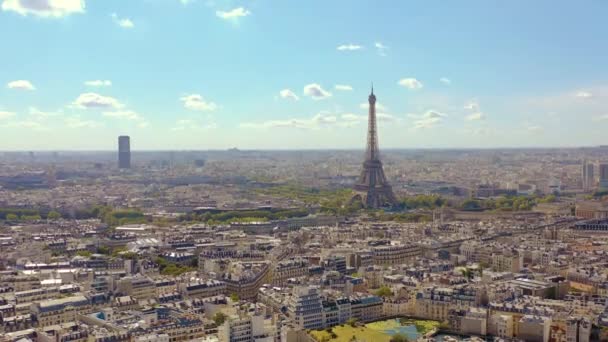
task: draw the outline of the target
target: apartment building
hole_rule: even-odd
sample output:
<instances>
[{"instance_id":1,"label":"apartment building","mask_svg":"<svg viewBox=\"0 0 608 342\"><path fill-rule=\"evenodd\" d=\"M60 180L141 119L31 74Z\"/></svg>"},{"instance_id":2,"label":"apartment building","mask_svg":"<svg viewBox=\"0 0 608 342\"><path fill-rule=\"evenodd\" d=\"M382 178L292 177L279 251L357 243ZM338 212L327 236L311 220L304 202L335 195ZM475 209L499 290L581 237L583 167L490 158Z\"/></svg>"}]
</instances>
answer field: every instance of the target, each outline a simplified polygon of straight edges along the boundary
<instances>
[{"instance_id":1,"label":"apartment building","mask_svg":"<svg viewBox=\"0 0 608 342\"><path fill-rule=\"evenodd\" d=\"M214 280L208 280L206 281L200 280L195 281L183 284L180 284L180 291L185 297L192 298L204 298L211 297L227 293L227 287L225 282Z\"/></svg>"},{"instance_id":2,"label":"apartment building","mask_svg":"<svg viewBox=\"0 0 608 342\"><path fill-rule=\"evenodd\" d=\"M590 320L585 318L569 317L566 322L566 342L589 342L591 337L592 324Z\"/></svg>"},{"instance_id":3,"label":"apartment building","mask_svg":"<svg viewBox=\"0 0 608 342\"><path fill-rule=\"evenodd\" d=\"M377 265L400 265L411 261L422 254L422 250L419 245L409 244L403 244L401 245L377 246L371 249L374 262Z\"/></svg>"},{"instance_id":4,"label":"apartment building","mask_svg":"<svg viewBox=\"0 0 608 342\"><path fill-rule=\"evenodd\" d=\"M508 272L517 273L522 269L523 265L523 255L522 255L516 251L505 251L501 252L492 254L492 268L497 272Z\"/></svg>"},{"instance_id":5,"label":"apartment building","mask_svg":"<svg viewBox=\"0 0 608 342\"><path fill-rule=\"evenodd\" d=\"M288 301L287 306L290 318L293 320L296 325L303 329L320 329L324 327L323 316L323 304L318 289L314 287L296 287Z\"/></svg>"},{"instance_id":6,"label":"apartment building","mask_svg":"<svg viewBox=\"0 0 608 342\"><path fill-rule=\"evenodd\" d=\"M261 313L257 312L252 314L245 313L229 316L223 324L218 329L218 334L220 341L231 342L273 342L274 340L273 331L269 331L265 328L264 317Z\"/></svg>"},{"instance_id":7,"label":"apartment building","mask_svg":"<svg viewBox=\"0 0 608 342\"><path fill-rule=\"evenodd\" d=\"M89 299L81 295L77 296L69 297L44 301L38 303L32 304L30 310L37 318L40 327L44 327L52 325L63 324L69 322L76 321L79 315L87 313L92 309Z\"/></svg>"},{"instance_id":8,"label":"apartment building","mask_svg":"<svg viewBox=\"0 0 608 342\"><path fill-rule=\"evenodd\" d=\"M14 293L15 301L18 304L24 303L28 303L40 301L57 297L59 294L59 287L47 287L45 288L34 289L16 292Z\"/></svg>"},{"instance_id":9,"label":"apartment building","mask_svg":"<svg viewBox=\"0 0 608 342\"><path fill-rule=\"evenodd\" d=\"M294 278L304 276L308 274L308 270L309 264L308 260L304 259L294 259L290 260L286 260L278 262L274 268L272 275L272 284L276 286L284 286L289 278Z\"/></svg>"},{"instance_id":10,"label":"apartment building","mask_svg":"<svg viewBox=\"0 0 608 342\"><path fill-rule=\"evenodd\" d=\"M143 276L128 276L117 281L117 292L121 294L130 296L140 300L145 299L154 298L156 294L156 287L154 282L150 278Z\"/></svg>"},{"instance_id":11,"label":"apartment building","mask_svg":"<svg viewBox=\"0 0 608 342\"><path fill-rule=\"evenodd\" d=\"M533 342L548 342L550 337L551 319L550 317L537 316L531 315L525 315L519 320L518 325L518 332L517 337L526 341Z\"/></svg>"}]
</instances>

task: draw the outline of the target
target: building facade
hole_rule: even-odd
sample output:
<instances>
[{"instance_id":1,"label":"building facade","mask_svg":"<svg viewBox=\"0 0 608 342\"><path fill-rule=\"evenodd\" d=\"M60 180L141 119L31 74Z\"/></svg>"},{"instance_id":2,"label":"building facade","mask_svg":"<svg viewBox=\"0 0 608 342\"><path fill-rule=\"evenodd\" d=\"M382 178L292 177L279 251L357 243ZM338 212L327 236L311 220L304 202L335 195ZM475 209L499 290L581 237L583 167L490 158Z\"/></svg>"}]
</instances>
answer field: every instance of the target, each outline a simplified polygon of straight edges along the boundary
<instances>
[{"instance_id":1,"label":"building facade","mask_svg":"<svg viewBox=\"0 0 608 342\"><path fill-rule=\"evenodd\" d=\"M130 140L130 136L119 136L118 141L118 165L120 169L129 169L131 166L131 161Z\"/></svg>"}]
</instances>

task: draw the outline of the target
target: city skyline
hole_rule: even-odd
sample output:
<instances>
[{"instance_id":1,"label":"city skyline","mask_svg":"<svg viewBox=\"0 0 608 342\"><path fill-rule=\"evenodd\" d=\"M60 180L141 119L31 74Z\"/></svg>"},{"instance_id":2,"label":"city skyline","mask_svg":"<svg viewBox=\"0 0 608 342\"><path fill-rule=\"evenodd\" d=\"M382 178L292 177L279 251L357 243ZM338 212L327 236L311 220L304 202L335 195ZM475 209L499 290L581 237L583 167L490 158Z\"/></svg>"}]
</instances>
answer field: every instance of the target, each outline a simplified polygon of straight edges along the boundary
<instances>
[{"instance_id":1,"label":"city skyline","mask_svg":"<svg viewBox=\"0 0 608 342\"><path fill-rule=\"evenodd\" d=\"M381 149L415 148L573 147L603 145L608 116L608 72L602 68L608 50L600 44L607 32L600 19L608 4L590 1L585 5L548 2L502 4L500 8L476 0L457 5L434 2L388 6L340 1L303 7L255 2L159 0L115 1L48 1L46 7L21 0L2 0L0 4L0 29L11 34L0 70L0 150L114 150L118 135L130 135L134 150L283 149L363 149L367 108L364 100L372 80L376 87Z\"/></svg>"}]
</instances>

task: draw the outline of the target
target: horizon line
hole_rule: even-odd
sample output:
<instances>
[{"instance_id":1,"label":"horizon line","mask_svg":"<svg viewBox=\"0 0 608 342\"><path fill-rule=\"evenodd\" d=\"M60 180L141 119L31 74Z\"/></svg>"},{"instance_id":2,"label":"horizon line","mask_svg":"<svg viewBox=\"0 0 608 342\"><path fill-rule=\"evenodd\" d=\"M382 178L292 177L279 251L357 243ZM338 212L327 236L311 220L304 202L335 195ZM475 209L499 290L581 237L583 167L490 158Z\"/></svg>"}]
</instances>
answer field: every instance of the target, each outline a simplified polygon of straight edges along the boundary
<instances>
[{"instance_id":1,"label":"horizon line","mask_svg":"<svg viewBox=\"0 0 608 342\"><path fill-rule=\"evenodd\" d=\"M202 149L190 149L186 148L178 149L131 149L130 152L223 152L237 151L242 152L255 152L262 151L279 152L283 151L287 152L292 151L365 151L365 148L334 148L330 147L326 148L279 148L275 149L269 148L250 148L244 149L236 147L228 148ZM452 150L456 151L463 150L528 150L551 149L598 149L603 148L608 149L608 145L583 145L579 146L522 146L518 147L514 146L486 147L387 147L380 150L382 151L417 150ZM118 151L118 148L114 149L47 149L43 150L29 149L0 150L0 153L18 153L41 152L45 153L62 152L109 152L113 153Z\"/></svg>"}]
</instances>

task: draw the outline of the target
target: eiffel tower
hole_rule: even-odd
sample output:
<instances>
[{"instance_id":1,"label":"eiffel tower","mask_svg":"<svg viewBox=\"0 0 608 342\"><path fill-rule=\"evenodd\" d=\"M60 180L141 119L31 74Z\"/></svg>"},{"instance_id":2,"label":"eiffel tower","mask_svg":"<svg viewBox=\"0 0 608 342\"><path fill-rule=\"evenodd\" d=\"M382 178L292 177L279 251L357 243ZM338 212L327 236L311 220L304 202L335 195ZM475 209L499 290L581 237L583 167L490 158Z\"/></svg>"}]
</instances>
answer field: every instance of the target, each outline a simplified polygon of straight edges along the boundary
<instances>
[{"instance_id":1,"label":"eiffel tower","mask_svg":"<svg viewBox=\"0 0 608 342\"><path fill-rule=\"evenodd\" d=\"M373 85L368 99L369 105L368 130L366 156L359 179L354 188L357 193L352 200L354 202L361 202L365 208L377 208L395 205L397 201L390 185L386 179L379 153L375 106L376 104L376 97L373 93Z\"/></svg>"}]
</instances>

